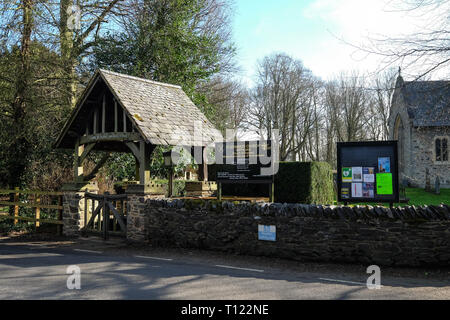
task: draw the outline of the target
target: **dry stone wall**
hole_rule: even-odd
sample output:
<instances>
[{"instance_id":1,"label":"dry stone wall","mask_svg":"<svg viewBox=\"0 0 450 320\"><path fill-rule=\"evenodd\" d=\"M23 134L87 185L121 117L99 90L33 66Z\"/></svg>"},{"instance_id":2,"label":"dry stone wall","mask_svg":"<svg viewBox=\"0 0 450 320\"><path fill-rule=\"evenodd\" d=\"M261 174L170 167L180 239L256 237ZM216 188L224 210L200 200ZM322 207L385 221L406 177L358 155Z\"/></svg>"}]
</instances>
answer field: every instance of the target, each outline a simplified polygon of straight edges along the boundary
<instances>
[{"instance_id":1,"label":"dry stone wall","mask_svg":"<svg viewBox=\"0 0 450 320\"><path fill-rule=\"evenodd\" d=\"M143 242L148 242L155 246L170 247L196 248L252 255L284 258L302 261L337 262L362 263L395 266L450 265L450 208L447 204L438 206L391 208L364 206L348 207L295 204L241 203L188 200L157 200L138 197L132 200L137 206L129 208L137 214L131 213L128 223L128 237ZM276 242L258 240L258 225L276 225Z\"/></svg>"}]
</instances>

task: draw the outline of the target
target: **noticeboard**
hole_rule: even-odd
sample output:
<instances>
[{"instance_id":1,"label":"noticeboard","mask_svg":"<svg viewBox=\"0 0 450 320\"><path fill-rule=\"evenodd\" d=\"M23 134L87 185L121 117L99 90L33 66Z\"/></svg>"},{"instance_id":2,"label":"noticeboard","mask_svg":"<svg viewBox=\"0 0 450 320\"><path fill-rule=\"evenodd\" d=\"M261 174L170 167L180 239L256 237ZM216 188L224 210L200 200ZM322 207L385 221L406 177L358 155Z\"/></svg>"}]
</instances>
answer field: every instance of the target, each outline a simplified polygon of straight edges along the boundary
<instances>
[{"instance_id":1,"label":"noticeboard","mask_svg":"<svg viewBox=\"0 0 450 320\"><path fill-rule=\"evenodd\" d=\"M397 141L374 141L370 142L343 142L337 144L337 176L338 198L338 202L399 202L399 187L398 170Z\"/></svg>"},{"instance_id":2,"label":"noticeboard","mask_svg":"<svg viewBox=\"0 0 450 320\"><path fill-rule=\"evenodd\" d=\"M216 143L216 164L218 164L217 179L218 183L273 183L273 166L272 147L270 139L263 141L234 141L230 142Z\"/></svg>"}]
</instances>

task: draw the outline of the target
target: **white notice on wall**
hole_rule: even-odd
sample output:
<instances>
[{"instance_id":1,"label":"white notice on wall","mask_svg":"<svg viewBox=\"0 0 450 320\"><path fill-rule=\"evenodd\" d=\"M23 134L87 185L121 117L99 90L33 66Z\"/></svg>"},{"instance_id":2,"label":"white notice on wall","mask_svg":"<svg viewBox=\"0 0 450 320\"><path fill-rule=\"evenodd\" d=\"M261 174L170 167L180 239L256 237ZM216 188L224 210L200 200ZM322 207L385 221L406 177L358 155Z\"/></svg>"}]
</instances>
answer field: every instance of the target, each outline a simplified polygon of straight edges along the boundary
<instances>
[{"instance_id":1,"label":"white notice on wall","mask_svg":"<svg viewBox=\"0 0 450 320\"><path fill-rule=\"evenodd\" d=\"M362 182L363 179L362 174L362 167L352 167L352 181L355 182Z\"/></svg>"},{"instance_id":2,"label":"white notice on wall","mask_svg":"<svg viewBox=\"0 0 450 320\"><path fill-rule=\"evenodd\" d=\"M352 197L354 198L358 198L362 197L362 183L352 183L352 188L351 186L352 192Z\"/></svg>"}]
</instances>

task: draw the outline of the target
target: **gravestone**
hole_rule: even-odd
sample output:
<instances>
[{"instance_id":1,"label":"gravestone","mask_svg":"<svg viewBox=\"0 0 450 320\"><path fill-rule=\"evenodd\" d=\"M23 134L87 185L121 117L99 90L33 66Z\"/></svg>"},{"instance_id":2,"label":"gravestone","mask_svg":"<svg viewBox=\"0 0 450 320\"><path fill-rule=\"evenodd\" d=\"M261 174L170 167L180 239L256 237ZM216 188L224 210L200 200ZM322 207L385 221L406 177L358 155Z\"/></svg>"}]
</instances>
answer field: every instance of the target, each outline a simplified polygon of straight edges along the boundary
<instances>
[{"instance_id":1,"label":"gravestone","mask_svg":"<svg viewBox=\"0 0 450 320\"><path fill-rule=\"evenodd\" d=\"M439 176L436 176L435 183L435 194L440 195L440 181Z\"/></svg>"}]
</instances>

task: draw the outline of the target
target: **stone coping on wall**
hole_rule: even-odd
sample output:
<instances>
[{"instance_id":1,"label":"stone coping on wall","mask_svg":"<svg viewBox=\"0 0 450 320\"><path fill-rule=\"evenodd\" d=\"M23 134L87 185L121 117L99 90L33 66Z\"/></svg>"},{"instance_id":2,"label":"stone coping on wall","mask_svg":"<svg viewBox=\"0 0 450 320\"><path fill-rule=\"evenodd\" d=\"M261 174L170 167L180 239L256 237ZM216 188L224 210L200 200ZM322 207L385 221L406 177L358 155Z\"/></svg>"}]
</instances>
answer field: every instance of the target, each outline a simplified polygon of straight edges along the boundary
<instances>
[{"instance_id":1,"label":"stone coping on wall","mask_svg":"<svg viewBox=\"0 0 450 320\"><path fill-rule=\"evenodd\" d=\"M270 203L260 202L252 203L246 202L230 201L178 199L148 199L147 204L153 206L164 208L173 208L189 210L197 210L217 212L246 214L253 215L263 215L292 217L298 216L358 220L363 219L412 220L418 221L419 220L427 221L432 220L450 220L450 206L446 204L422 206L408 206L388 208L381 206L360 205L350 206L323 205L307 204Z\"/></svg>"}]
</instances>

